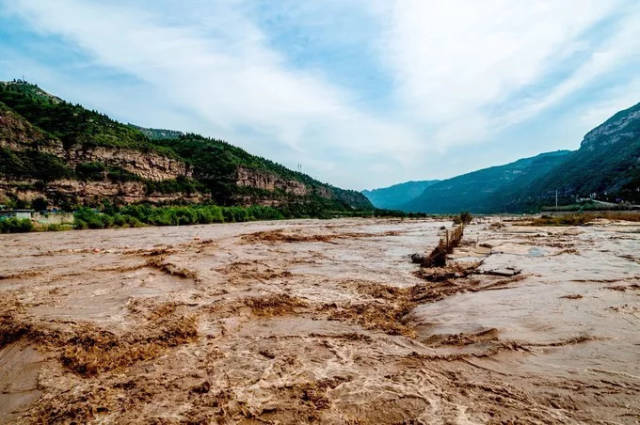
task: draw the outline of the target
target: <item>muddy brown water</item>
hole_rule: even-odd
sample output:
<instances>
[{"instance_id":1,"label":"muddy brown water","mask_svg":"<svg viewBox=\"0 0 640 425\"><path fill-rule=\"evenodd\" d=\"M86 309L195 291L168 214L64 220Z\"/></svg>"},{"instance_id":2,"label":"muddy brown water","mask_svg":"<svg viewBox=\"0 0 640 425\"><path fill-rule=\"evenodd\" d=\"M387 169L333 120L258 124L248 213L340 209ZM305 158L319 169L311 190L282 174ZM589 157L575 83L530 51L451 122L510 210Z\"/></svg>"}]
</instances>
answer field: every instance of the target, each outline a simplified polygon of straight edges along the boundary
<instances>
[{"instance_id":1,"label":"muddy brown water","mask_svg":"<svg viewBox=\"0 0 640 425\"><path fill-rule=\"evenodd\" d=\"M640 423L640 224L601 221L584 227L530 227L507 221L503 227L490 226L500 218L485 218L467 227L462 245L452 253L453 265L481 264L473 273L453 275L434 281L425 280L408 258L412 253L430 251L450 222L431 220L359 219L282 221L200 226L77 231L0 236L0 423L200 424L213 423L262 424L325 423L329 424ZM497 276L491 272L518 269L517 276Z\"/></svg>"}]
</instances>

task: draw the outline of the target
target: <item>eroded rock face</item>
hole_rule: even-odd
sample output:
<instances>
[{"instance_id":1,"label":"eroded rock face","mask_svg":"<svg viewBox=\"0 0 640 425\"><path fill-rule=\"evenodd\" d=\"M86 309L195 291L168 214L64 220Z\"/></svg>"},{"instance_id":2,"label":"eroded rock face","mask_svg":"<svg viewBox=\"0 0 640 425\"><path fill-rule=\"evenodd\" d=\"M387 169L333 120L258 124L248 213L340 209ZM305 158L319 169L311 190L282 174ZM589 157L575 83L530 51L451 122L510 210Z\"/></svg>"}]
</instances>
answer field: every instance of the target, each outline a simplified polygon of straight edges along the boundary
<instances>
[{"instance_id":1,"label":"eroded rock face","mask_svg":"<svg viewBox=\"0 0 640 425\"><path fill-rule=\"evenodd\" d=\"M118 149L103 147L79 147L70 149L66 153L66 158L72 163L76 164L84 162L101 162L106 164L118 166L145 179L149 180L158 181L172 179L179 177L192 177L193 173L190 167L183 162L152 152L142 152L130 149Z\"/></svg>"},{"instance_id":2,"label":"eroded rock face","mask_svg":"<svg viewBox=\"0 0 640 425\"><path fill-rule=\"evenodd\" d=\"M141 151L133 149L101 146L94 146L89 143L65 147L61 141L52 138L20 116L8 110L0 110L0 147L19 152L33 150L60 158L70 169L75 169L79 164L97 162L108 166L121 168L148 181L158 181L171 180L179 178L194 178L194 169L182 160L172 158L153 151ZM62 180L48 183L31 181L23 182L10 179L0 183L0 195L10 194L28 201L41 196L45 196L50 199L76 199L81 202L104 198L118 198L126 202L155 201L160 202L177 199L211 199L207 194L188 195L181 193L167 195L163 194L146 194L145 182L130 182ZM239 191L234 196L234 202L240 205L253 205L276 206L284 204L295 198L313 195L328 199L336 199L357 207L366 202L365 198L356 192L344 191L324 185L307 185L301 181L265 171L239 165L235 171L234 182L239 187L259 189L255 194L250 191Z\"/></svg>"},{"instance_id":3,"label":"eroded rock face","mask_svg":"<svg viewBox=\"0 0 640 425\"><path fill-rule=\"evenodd\" d=\"M30 149L35 149L41 152L48 153L60 157L64 156L65 152L61 142L47 137L44 133L19 116L10 111L0 111L0 147L18 151Z\"/></svg>"},{"instance_id":4,"label":"eroded rock face","mask_svg":"<svg viewBox=\"0 0 640 425\"><path fill-rule=\"evenodd\" d=\"M34 143L30 141L16 140L8 140L0 138L0 147L15 151L36 150L39 152L50 154L64 159L66 153L61 142L54 140L48 140L42 143Z\"/></svg>"},{"instance_id":5,"label":"eroded rock face","mask_svg":"<svg viewBox=\"0 0 640 425\"><path fill-rule=\"evenodd\" d=\"M236 185L243 187L249 187L271 191L275 191L277 189L281 190L288 194L299 196L304 196L309 193L309 189L303 183L296 180L286 180L268 172L265 172L240 166L236 171Z\"/></svg>"},{"instance_id":6,"label":"eroded rock face","mask_svg":"<svg viewBox=\"0 0 640 425\"><path fill-rule=\"evenodd\" d=\"M45 138L42 132L18 115L10 111L4 110L0 110L0 141L12 141L18 143L28 143L38 140L44 140Z\"/></svg>"},{"instance_id":7,"label":"eroded rock face","mask_svg":"<svg viewBox=\"0 0 640 425\"><path fill-rule=\"evenodd\" d=\"M108 165L120 167L147 180L159 181L181 177L192 177L193 172L189 166L183 162L154 152L143 152L131 149L95 146L74 146L66 150L61 141L49 138L43 132L15 113L6 110L0 112L0 147L18 151L22 151L31 149L56 156L66 161L70 167L74 167L80 163L87 162L100 162Z\"/></svg>"},{"instance_id":8,"label":"eroded rock face","mask_svg":"<svg viewBox=\"0 0 640 425\"><path fill-rule=\"evenodd\" d=\"M615 115L604 123L587 133L584 138L581 144L581 149L593 150L600 146L612 145L622 140L632 140L638 136L638 122L640 119L640 110L638 105L628 110Z\"/></svg>"},{"instance_id":9,"label":"eroded rock face","mask_svg":"<svg viewBox=\"0 0 640 425\"><path fill-rule=\"evenodd\" d=\"M77 202L91 204L105 199L112 200L118 199L120 202L129 203L149 202L154 203L164 203L179 200L184 200L190 202L202 202L210 198L207 194L178 192L169 194L153 192L147 194L145 183L136 181L121 182L103 181L82 181L65 179L49 182L43 188L34 180L14 181L0 180L0 198L5 197L10 194L29 202L40 197L51 199L72 199Z\"/></svg>"},{"instance_id":10,"label":"eroded rock face","mask_svg":"<svg viewBox=\"0 0 640 425\"><path fill-rule=\"evenodd\" d=\"M151 152L142 152L130 149L122 149L102 147L75 147L65 151L61 142L53 140L49 141L44 144L36 144L27 142L0 140L0 146L17 151L22 151L32 149L59 157L65 161L69 167L73 168L80 163L93 162L99 162L107 165L120 167L144 179L158 181L185 177L190 178L193 174L191 168L183 162Z\"/></svg>"}]
</instances>

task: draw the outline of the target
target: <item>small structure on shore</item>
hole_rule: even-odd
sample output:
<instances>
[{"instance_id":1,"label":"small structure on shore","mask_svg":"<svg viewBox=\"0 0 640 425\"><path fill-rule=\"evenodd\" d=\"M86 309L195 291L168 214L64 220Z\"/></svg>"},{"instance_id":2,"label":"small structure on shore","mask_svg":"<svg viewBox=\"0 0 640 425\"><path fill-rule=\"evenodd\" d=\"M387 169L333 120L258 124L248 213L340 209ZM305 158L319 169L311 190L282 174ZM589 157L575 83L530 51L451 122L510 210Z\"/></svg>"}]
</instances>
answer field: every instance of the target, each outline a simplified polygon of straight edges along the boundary
<instances>
[{"instance_id":1,"label":"small structure on shore","mask_svg":"<svg viewBox=\"0 0 640 425\"><path fill-rule=\"evenodd\" d=\"M0 220L3 219L13 218L22 219L32 219L35 210L29 209L6 209L4 210L0 210Z\"/></svg>"}]
</instances>

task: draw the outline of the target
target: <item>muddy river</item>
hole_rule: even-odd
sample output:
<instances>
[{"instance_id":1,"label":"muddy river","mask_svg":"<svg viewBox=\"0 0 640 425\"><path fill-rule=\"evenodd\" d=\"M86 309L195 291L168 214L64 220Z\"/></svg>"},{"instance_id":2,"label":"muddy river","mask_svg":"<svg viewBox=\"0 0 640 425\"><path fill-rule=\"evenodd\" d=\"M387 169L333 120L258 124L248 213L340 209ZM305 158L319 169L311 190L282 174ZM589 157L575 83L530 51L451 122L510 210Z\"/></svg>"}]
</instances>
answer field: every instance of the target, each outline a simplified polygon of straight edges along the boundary
<instances>
[{"instance_id":1,"label":"muddy river","mask_svg":"<svg viewBox=\"0 0 640 425\"><path fill-rule=\"evenodd\" d=\"M446 268L426 270L411 262L410 254L429 252L453 223L433 220L361 219L279 221L197 226L75 231L0 236L0 424L307 424L483 424L550 423L640 424L640 223L602 221L582 227L532 227L503 218L484 218L466 227L461 245L453 252Z\"/></svg>"}]
</instances>

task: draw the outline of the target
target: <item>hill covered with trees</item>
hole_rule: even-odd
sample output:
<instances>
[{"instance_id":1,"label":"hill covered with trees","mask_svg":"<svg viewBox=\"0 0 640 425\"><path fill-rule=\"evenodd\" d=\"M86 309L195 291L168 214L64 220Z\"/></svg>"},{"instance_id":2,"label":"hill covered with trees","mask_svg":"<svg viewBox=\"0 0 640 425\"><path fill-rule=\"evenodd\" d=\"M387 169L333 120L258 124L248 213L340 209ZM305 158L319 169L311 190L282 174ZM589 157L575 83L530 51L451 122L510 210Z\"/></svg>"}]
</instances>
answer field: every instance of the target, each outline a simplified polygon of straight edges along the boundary
<instances>
[{"instance_id":1,"label":"hill covered with trees","mask_svg":"<svg viewBox=\"0 0 640 425\"><path fill-rule=\"evenodd\" d=\"M461 211L469 211L479 213L511 213L539 211L541 207L554 204L557 191L559 204L572 204L576 198L592 197L602 201L640 204L640 104L619 112L586 134L577 151L557 151L519 160L509 164L483 169L437 182L425 188L419 196L406 195L405 202L395 207L405 211L416 211L428 213L455 213Z\"/></svg>"},{"instance_id":2,"label":"hill covered with trees","mask_svg":"<svg viewBox=\"0 0 640 425\"><path fill-rule=\"evenodd\" d=\"M45 198L49 204L67 208L95 205L105 200L118 205L146 202L154 204L213 203L220 205L257 205L278 207L296 216L345 213L357 210L373 210L372 204L362 194L320 182L302 173L291 170L270 160L253 155L224 141L172 130L147 129L133 125L120 123L103 114L63 100L25 81L0 82L0 198L13 202L29 202L36 198Z\"/></svg>"},{"instance_id":3,"label":"hill covered with trees","mask_svg":"<svg viewBox=\"0 0 640 425\"><path fill-rule=\"evenodd\" d=\"M410 211L427 211L431 213L448 213L456 211L469 211L477 213L489 213L504 212L505 204L509 199L507 194L524 192L535 181L546 174L560 164L569 155L569 151L557 151L519 160L505 165L483 169L438 182L426 188L421 195L406 204L401 208Z\"/></svg>"}]
</instances>

